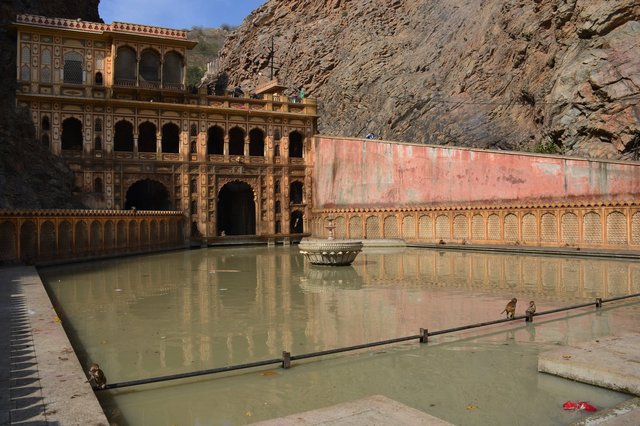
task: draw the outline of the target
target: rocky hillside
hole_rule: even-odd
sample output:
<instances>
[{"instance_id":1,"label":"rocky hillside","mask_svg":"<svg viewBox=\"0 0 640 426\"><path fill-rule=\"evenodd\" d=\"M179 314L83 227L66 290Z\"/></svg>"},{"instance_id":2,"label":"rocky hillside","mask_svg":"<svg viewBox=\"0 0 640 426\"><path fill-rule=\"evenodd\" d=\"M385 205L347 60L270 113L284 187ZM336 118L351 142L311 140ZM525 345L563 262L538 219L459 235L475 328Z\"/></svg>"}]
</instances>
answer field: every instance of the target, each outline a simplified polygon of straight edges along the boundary
<instances>
[{"instance_id":1,"label":"rocky hillside","mask_svg":"<svg viewBox=\"0 0 640 426\"><path fill-rule=\"evenodd\" d=\"M79 18L101 22L98 13L98 0L76 1L49 1L20 0L11 2L3 1L0 5L0 75L7 77L0 87L0 162L0 208L67 208L82 207L81 203L73 196L73 175L62 159L51 154L35 140L34 128L26 111L17 111L15 100L16 41L15 32L8 27L18 13L26 13L71 18Z\"/></svg>"},{"instance_id":2,"label":"rocky hillside","mask_svg":"<svg viewBox=\"0 0 640 426\"><path fill-rule=\"evenodd\" d=\"M268 71L270 38L274 36L278 79L294 88L301 86L320 101L320 133L361 137L370 132L383 139L435 144L566 153L570 155L604 158L632 158L640 142L640 3L636 0L472 0L450 1L416 0L269 0L252 14L228 39L221 53L221 64L230 74L231 84L253 85L258 71Z\"/></svg>"}]
</instances>

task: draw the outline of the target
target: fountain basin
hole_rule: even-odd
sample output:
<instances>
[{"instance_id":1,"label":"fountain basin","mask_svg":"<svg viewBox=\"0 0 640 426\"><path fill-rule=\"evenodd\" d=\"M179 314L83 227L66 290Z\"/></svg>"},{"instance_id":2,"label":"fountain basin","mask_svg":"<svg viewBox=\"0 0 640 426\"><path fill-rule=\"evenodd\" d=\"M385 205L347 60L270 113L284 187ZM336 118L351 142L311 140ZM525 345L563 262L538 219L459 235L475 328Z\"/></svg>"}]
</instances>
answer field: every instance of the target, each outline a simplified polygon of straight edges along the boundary
<instances>
[{"instance_id":1,"label":"fountain basin","mask_svg":"<svg viewBox=\"0 0 640 426\"><path fill-rule=\"evenodd\" d=\"M318 265L341 266L350 265L361 251L363 246L363 242L356 240L303 238L299 244L299 251L313 264Z\"/></svg>"}]
</instances>

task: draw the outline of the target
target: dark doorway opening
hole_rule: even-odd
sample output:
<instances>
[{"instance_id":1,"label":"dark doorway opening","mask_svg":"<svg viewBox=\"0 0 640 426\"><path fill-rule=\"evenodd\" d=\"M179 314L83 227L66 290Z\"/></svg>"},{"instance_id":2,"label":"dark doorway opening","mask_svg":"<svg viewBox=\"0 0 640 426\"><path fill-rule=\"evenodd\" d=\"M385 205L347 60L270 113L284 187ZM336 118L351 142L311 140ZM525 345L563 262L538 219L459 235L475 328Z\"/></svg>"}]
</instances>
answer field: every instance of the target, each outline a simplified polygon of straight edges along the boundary
<instances>
[{"instance_id":1,"label":"dark doorway opening","mask_svg":"<svg viewBox=\"0 0 640 426\"><path fill-rule=\"evenodd\" d=\"M208 155L222 155L224 147L224 131L221 127L217 126L213 126L208 129L207 150Z\"/></svg>"},{"instance_id":2,"label":"dark doorway opening","mask_svg":"<svg viewBox=\"0 0 640 426\"><path fill-rule=\"evenodd\" d=\"M295 181L291 183L290 188L290 202L293 204L302 204L303 202L303 183L298 181Z\"/></svg>"},{"instance_id":3,"label":"dark doorway opening","mask_svg":"<svg viewBox=\"0 0 640 426\"><path fill-rule=\"evenodd\" d=\"M168 192L164 185L159 182L148 179L144 180L138 181L129 188L126 195L125 209L131 209L134 207L138 210L171 210L171 204Z\"/></svg>"},{"instance_id":4,"label":"dark doorway opening","mask_svg":"<svg viewBox=\"0 0 640 426\"><path fill-rule=\"evenodd\" d=\"M127 121L121 120L115 124L114 147L114 151L133 152L134 144L133 125Z\"/></svg>"},{"instance_id":5,"label":"dark doorway opening","mask_svg":"<svg viewBox=\"0 0 640 426\"><path fill-rule=\"evenodd\" d=\"M289 134L289 158L303 158L304 139L302 134L296 131L294 131Z\"/></svg>"},{"instance_id":6,"label":"dark doorway opening","mask_svg":"<svg viewBox=\"0 0 640 426\"><path fill-rule=\"evenodd\" d=\"M73 118L68 118L63 121L62 128L62 132L61 141L63 150L82 150L83 139L82 132L82 125L79 119Z\"/></svg>"},{"instance_id":7,"label":"dark doorway opening","mask_svg":"<svg viewBox=\"0 0 640 426\"><path fill-rule=\"evenodd\" d=\"M259 129L252 129L249 133L249 137L250 141L249 144L249 156L264 156L264 133Z\"/></svg>"},{"instance_id":8,"label":"dark doorway opening","mask_svg":"<svg viewBox=\"0 0 640 426\"><path fill-rule=\"evenodd\" d=\"M162 131L161 148L163 153L179 153L179 149L180 129L176 124L168 123L162 126Z\"/></svg>"},{"instance_id":9,"label":"dark doorway opening","mask_svg":"<svg viewBox=\"0 0 640 426\"><path fill-rule=\"evenodd\" d=\"M217 212L217 235L221 235L224 230L224 235L255 235L256 231L256 221L254 195L249 184L242 182L231 182L223 186L218 195Z\"/></svg>"},{"instance_id":10,"label":"dark doorway opening","mask_svg":"<svg viewBox=\"0 0 640 426\"><path fill-rule=\"evenodd\" d=\"M293 211L292 213L291 211L290 224L290 233L293 234L299 234L304 232L303 221L303 213L300 211Z\"/></svg>"},{"instance_id":11,"label":"dark doorway opening","mask_svg":"<svg viewBox=\"0 0 640 426\"><path fill-rule=\"evenodd\" d=\"M138 152L156 152L157 148L157 143L156 126L152 123L148 121L139 124L138 147Z\"/></svg>"},{"instance_id":12,"label":"dark doorway opening","mask_svg":"<svg viewBox=\"0 0 640 426\"><path fill-rule=\"evenodd\" d=\"M243 130L239 127L235 127L230 130L229 135L229 155L244 155L244 141L245 135Z\"/></svg>"}]
</instances>

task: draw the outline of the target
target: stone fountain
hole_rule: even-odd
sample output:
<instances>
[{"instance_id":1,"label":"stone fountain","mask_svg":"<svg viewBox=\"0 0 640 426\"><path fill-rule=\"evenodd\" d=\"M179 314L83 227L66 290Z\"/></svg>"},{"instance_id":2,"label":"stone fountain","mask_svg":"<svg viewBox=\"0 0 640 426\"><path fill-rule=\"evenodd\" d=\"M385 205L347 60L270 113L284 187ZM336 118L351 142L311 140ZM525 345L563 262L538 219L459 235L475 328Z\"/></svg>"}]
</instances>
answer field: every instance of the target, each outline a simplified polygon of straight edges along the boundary
<instances>
[{"instance_id":1,"label":"stone fountain","mask_svg":"<svg viewBox=\"0 0 640 426\"><path fill-rule=\"evenodd\" d=\"M357 240L335 239L334 234L335 226L332 219L328 219L329 223L326 227L329 231L329 236L327 239L311 238L303 238L299 244L299 250L312 264L317 265L342 266L350 265L361 251L363 246L362 242Z\"/></svg>"}]
</instances>

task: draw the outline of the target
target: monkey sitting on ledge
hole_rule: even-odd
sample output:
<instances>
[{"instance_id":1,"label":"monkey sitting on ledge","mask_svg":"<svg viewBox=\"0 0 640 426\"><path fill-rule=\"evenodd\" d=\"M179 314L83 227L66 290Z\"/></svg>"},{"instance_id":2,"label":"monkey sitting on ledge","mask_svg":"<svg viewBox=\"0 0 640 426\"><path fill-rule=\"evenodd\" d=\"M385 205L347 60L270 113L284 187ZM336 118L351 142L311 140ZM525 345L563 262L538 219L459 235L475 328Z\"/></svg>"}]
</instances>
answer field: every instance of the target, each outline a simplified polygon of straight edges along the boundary
<instances>
[{"instance_id":1,"label":"monkey sitting on ledge","mask_svg":"<svg viewBox=\"0 0 640 426\"><path fill-rule=\"evenodd\" d=\"M107 379L103 372L99 367L98 363L94 363L90 366L89 373L89 379L87 382L93 381L98 389L105 389L107 384Z\"/></svg>"}]
</instances>

